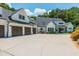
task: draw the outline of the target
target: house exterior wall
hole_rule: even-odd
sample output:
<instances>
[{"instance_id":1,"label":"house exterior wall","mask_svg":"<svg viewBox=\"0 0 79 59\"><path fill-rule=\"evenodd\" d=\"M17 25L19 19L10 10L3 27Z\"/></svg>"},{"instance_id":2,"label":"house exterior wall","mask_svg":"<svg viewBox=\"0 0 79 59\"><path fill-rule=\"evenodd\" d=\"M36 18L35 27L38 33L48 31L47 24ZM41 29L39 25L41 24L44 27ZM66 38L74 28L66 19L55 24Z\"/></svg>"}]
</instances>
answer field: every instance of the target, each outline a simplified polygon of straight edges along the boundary
<instances>
[{"instance_id":1,"label":"house exterior wall","mask_svg":"<svg viewBox=\"0 0 79 59\"><path fill-rule=\"evenodd\" d=\"M12 26L16 26L20 27L18 26L22 27L23 30L22 31L23 36L25 33L25 27L30 27L31 29L31 34L33 34L33 28L36 28L36 29L37 30L37 27L37 26L33 24L34 25L30 24L29 25L30 20L27 16L25 11L26 10L22 9L18 11L14 14L13 14L11 18L14 20L22 22L25 22L29 24L23 24L15 22L9 21L9 18L8 18L12 13L13 12L3 9L5 8L0 7L0 13L2 16L0 19L0 25L4 25L4 36L7 37L11 37L12 35ZM23 19L19 19L19 14L24 16L25 17L24 21ZM37 31L36 30L36 33L37 33Z\"/></svg>"},{"instance_id":2,"label":"house exterior wall","mask_svg":"<svg viewBox=\"0 0 79 59\"><path fill-rule=\"evenodd\" d=\"M66 31L68 32L72 32L74 28L73 24L71 22L67 22L69 23L66 23Z\"/></svg>"},{"instance_id":3,"label":"house exterior wall","mask_svg":"<svg viewBox=\"0 0 79 59\"><path fill-rule=\"evenodd\" d=\"M72 24L69 24L67 27L67 32L72 32L74 27Z\"/></svg>"},{"instance_id":4,"label":"house exterior wall","mask_svg":"<svg viewBox=\"0 0 79 59\"><path fill-rule=\"evenodd\" d=\"M24 36L25 32L24 28L27 27L31 27L33 26L22 24L14 23L10 23L9 26L9 35L7 36L11 37L12 35L12 26L15 26L22 27L23 30L22 33Z\"/></svg>"},{"instance_id":5,"label":"house exterior wall","mask_svg":"<svg viewBox=\"0 0 79 59\"><path fill-rule=\"evenodd\" d=\"M42 27L38 27L37 30L38 34L40 32L40 28Z\"/></svg>"},{"instance_id":6,"label":"house exterior wall","mask_svg":"<svg viewBox=\"0 0 79 59\"><path fill-rule=\"evenodd\" d=\"M54 33L55 31L55 25L52 21L50 22L49 22L46 28L46 32L48 32L48 28L54 28Z\"/></svg>"},{"instance_id":7,"label":"house exterior wall","mask_svg":"<svg viewBox=\"0 0 79 59\"><path fill-rule=\"evenodd\" d=\"M41 28L42 28L42 31L45 32L46 32L46 28L45 27L37 27L37 32L40 33L41 32Z\"/></svg>"},{"instance_id":8,"label":"house exterior wall","mask_svg":"<svg viewBox=\"0 0 79 59\"><path fill-rule=\"evenodd\" d=\"M37 25L33 25L31 28L31 34L33 34L33 28L36 28L36 33L38 33L37 30L38 26L37 28Z\"/></svg>"},{"instance_id":9,"label":"house exterior wall","mask_svg":"<svg viewBox=\"0 0 79 59\"><path fill-rule=\"evenodd\" d=\"M23 24L15 23L9 23L9 32L8 36L11 37L12 37L12 26L15 26L22 27L23 31L22 32L23 36L25 33L25 29L23 28L27 27L30 27L31 29L31 34L33 34L33 28L37 28L37 26L35 24L34 26L30 25ZM37 32L37 31L36 30L36 32Z\"/></svg>"},{"instance_id":10,"label":"house exterior wall","mask_svg":"<svg viewBox=\"0 0 79 59\"><path fill-rule=\"evenodd\" d=\"M14 23L10 22L9 25L12 26L20 26L29 27L33 27L31 25L23 24L12 22Z\"/></svg>"},{"instance_id":11,"label":"house exterior wall","mask_svg":"<svg viewBox=\"0 0 79 59\"><path fill-rule=\"evenodd\" d=\"M0 19L0 25L4 25L5 29L4 27L4 36L7 37L7 21L2 19Z\"/></svg>"},{"instance_id":12,"label":"house exterior wall","mask_svg":"<svg viewBox=\"0 0 79 59\"><path fill-rule=\"evenodd\" d=\"M30 20L29 19L27 16L25 11L24 10L24 9L21 10L15 13L12 17L13 20L15 20L23 22L29 23ZM19 14L23 15L24 17L25 15L25 20L21 19L19 19Z\"/></svg>"}]
</instances>

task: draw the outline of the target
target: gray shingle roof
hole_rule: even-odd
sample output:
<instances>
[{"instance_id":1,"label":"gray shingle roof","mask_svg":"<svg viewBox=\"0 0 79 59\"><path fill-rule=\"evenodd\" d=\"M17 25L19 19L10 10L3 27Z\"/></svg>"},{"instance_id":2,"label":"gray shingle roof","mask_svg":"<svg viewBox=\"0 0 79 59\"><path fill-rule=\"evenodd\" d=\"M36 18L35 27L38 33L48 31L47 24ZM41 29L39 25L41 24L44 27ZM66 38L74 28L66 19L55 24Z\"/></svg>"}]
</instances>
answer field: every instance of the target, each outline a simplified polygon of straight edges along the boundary
<instances>
[{"instance_id":1,"label":"gray shingle roof","mask_svg":"<svg viewBox=\"0 0 79 59\"><path fill-rule=\"evenodd\" d=\"M25 24L31 24L31 23L34 24L34 22L32 23L33 22L28 23L24 22L22 22L15 20L15 21L11 19L11 16L20 10L24 8L22 8L17 10L13 12L5 9L3 7L2 9L2 17L1 18L5 20L9 20L11 22L15 22Z\"/></svg>"},{"instance_id":2,"label":"gray shingle roof","mask_svg":"<svg viewBox=\"0 0 79 59\"><path fill-rule=\"evenodd\" d=\"M65 23L62 19L58 18L50 18L42 17L38 17L36 21L35 21L38 27L39 26L47 26L47 24L51 21L56 25L60 25L58 26L62 25L65 26ZM63 23L64 24L59 24L59 23Z\"/></svg>"},{"instance_id":3,"label":"gray shingle roof","mask_svg":"<svg viewBox=\"0 0 79 59\"><path fill-rule=\"evenodd\" d=\"M66 27L70 25L73 27L74 27L72 23L71 22L67 22L66 25Z\"/></svg>"},{"instance_id":4,"label":"gray shingle roof","mask_svg":"<svg viewBox=\"0 0 79 59\"><path fill-rule=\"evenodd\" d=\"M3 8L2 9L2 18L5 20L10 18L8 18L13 12L10 11Z\"/></svg>"}]
</instances>

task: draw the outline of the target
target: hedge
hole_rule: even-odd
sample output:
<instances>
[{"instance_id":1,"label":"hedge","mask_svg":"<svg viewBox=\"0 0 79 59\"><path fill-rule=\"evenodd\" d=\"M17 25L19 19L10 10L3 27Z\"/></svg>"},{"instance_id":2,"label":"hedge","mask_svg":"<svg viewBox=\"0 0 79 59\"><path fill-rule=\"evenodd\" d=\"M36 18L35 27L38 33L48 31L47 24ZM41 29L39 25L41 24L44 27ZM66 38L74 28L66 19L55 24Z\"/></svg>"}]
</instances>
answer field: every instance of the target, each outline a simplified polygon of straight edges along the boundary
<instances>
[{"instance_id":1,"label":"hedge","mask_svg":"<svg viewBox=\"0 0 79 59\"><path fill-rule=\"evenodd\" d=\"M73 41L77 41L79 38L79 29L76 29L71 35L71 37Z\"/></svg>"}]
</instances>

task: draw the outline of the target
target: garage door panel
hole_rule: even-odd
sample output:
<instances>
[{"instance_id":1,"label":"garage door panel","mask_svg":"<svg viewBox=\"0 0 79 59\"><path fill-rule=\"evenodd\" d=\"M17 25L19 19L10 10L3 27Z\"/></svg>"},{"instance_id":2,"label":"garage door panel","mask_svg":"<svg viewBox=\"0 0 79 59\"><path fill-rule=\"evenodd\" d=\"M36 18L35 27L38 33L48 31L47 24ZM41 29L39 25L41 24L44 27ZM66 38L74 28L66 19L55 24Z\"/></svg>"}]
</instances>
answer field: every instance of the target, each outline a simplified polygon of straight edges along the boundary
<instances>
[{"instance_id":1,"label":"garage door panel","mask_svg":"<svg viewBox=\"0 0 79 59\"><path fill-rule=\"evenodd\" d=\"M21 36L22 34L22 27L12 26L12 36Z\"/></svg>"},{"instance_id":2,"label":"garage door panel","mask_svg":"<svg viewBox=\"0 0 79 59\"><path fill-rule=\"evenodd\" d=\"M31 33L31 28L27 27L25 27L25 35L30 35Z\"/></svg>"},{"instance_id":3,"label":"garage door panel","mask_svg":"<svg viewBox=\"0 0 79 59\"><path fill-rule=\"evenodd\" d=\"M0 37L4 37L4 25L0 25Z\"/></svg>"}]
</instances>

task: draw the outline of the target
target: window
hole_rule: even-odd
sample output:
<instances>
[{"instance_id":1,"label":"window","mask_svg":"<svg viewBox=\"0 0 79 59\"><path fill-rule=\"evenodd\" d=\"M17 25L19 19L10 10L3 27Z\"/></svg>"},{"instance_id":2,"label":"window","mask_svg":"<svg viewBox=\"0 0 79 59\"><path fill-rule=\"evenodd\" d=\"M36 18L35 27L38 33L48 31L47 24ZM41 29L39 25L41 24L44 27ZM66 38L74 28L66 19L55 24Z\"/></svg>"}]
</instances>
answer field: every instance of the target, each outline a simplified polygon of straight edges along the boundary
<instances>
[{"instance_id":1,"label":"window","mask_svg":"<svg viewBox=\"0 0 79 59\"><path fill-rule=\"evenodd\" d=\"M19 14L19 19L21 19L25 20L25 16Z\"/></svg>"},{"instance_id":2,"label":"window","mask_svg":"<svg viewBox=\"0 0 79 59\"><path fill-rule=\"evenodd\" d=\"M58 24L62 24L64 23L60 23Z\"/></svg>"},{"instance_id":3,"label":"window","mask_svg":"<svg viewBox=\"0 0 79 59\"><path fill-rule=\"evenodd\" d=\"M23 16L24 21L25 19L25 17Z\"/></svg>"},{"instance_id":4,"label":"window","mask_svg":"<svg viewBox=\"0 0 79 59\"><path fill-rule=\"evenodd\" d=\"M67 29L71 29L73 28L69 28Z\"/></svg>"},{"instance_id":5,"label":"window","mask_svg":"<svg viewBox=\"0 0 79 59\"><path fill-rule=\"evenodd\" d=\"M53 31L55 29L53 28L48 28L48 31Z\"/></svg>"},{"instance_id":6,"label":"window","mask_svg":"<svg viewBox=\"0 0 79 59\"><path fill-rule=\"evenodd\" d=\"M48 31L50 31L50 28L48 28Z\"/></svg>"}]
</instances>

